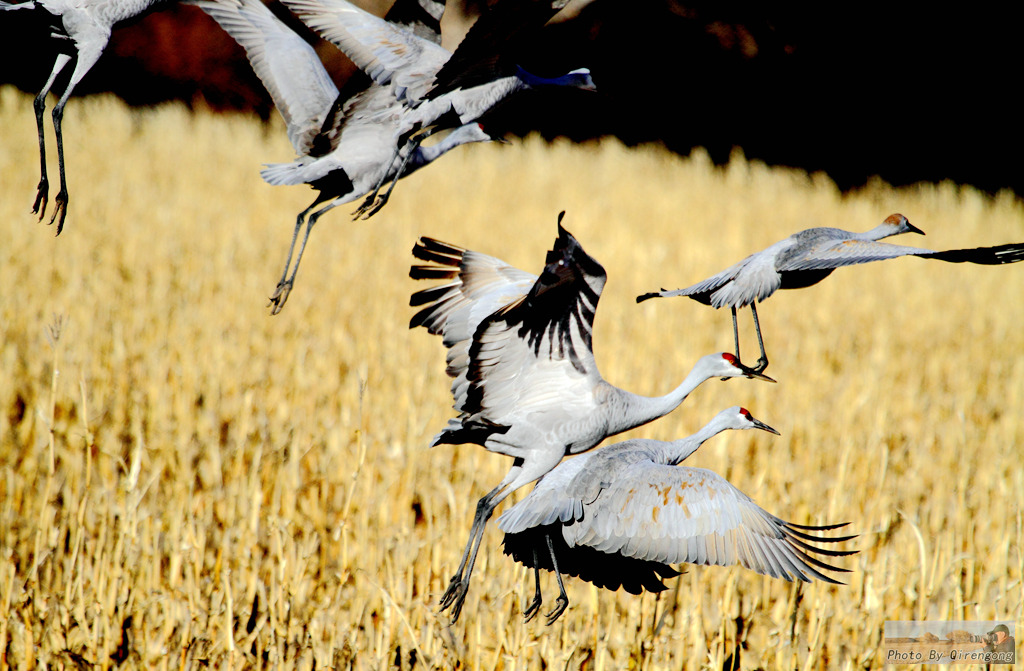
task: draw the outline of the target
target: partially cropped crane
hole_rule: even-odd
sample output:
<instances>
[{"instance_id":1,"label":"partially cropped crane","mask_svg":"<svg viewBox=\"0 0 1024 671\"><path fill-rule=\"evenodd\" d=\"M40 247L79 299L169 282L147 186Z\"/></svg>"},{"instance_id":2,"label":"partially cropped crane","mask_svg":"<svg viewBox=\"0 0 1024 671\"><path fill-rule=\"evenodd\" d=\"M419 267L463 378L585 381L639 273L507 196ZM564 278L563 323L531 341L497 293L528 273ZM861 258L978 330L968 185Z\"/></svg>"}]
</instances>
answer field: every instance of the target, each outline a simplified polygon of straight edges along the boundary
<instances>
[{"instance_id":1,"label":"partially cropped crane","mask_svg":"<svg viewBox=\"0 0 1024 671\"><path fill-rule=\"evenodd\" d=\"M196 3L222 26L246 51L250 63L272 97L287 126L289 138L299 157L290 163L268 164L260 174L271 185L309 184L319 192L313 203L298 215L284 270L270 301L273 315L281 311L291 291L311 230L321 216L337 206L364 197L383 179L396 178L401 164L406 174L426 165L458 145L492 139L479 123L470 123L457 128L439 142L427 147L416 146L404 163L394 156L407 110L389 88L373 84L350 99L340 100L338 91L312 47L270 12L262 0L203 0ZM413 26L406 24L405 30L382 19L376 19L400 33L418 41L426 54L434 54L433 61L426 57L419 63L425 67L409 76L431 76L445 61L448 53L432 40L414 36ZM420 21L418 34L429 34L445 5L425 2L438 16L420 12L433 22ZM399 0L391 11L404 15L411 14L402 7L421 8L412 0ZM305 234L293 266L292 261L298 234L305 225Z\"/></svg>"},{"instance_id":2,"label":"partially cropped crane","mask_svg":"<svg viewBox=\"0 0 1024 671\"><path fill-rule=\"evenodd\" d=\"M387 202L391 189L378 198L378 190L389 178L393 183L404 174L408 160L422 140L433 133L471 123L512 95L530 88L557 86L596 90L589 69L578 68L556 77L544 77L528 72L506 54L507 45L521 42L522 35L540 27L566 4L566 0L507 0L498 3L475 23L454 54L428 43L345 0L281 0L285 5L322 37L338 46L355 64L381 86L388 86L396 97L404 101L408 108L402 120L401 138L394 148L394 159L400 163L396 174L382 179L357 212L369 218Z\"/></svg>"},{"instance_id":3,"label":"partially cropped crane","mask_svg":"<svg viewBox=\"0 0 1024 671\"><path fill-rule=\"evenodd\" d=\"M577 576L600 587L616 590L621 587L632 593L664 591L663 579L679 575L671 564L739 565L769 576L788 580L838 582L820 570L845 571L813 556L846 556L856 551L821 548L808 543L834 543L850 540L853 536L832 537L817 535L846 525L800 526L771 515L723 478L710 470L677 466L711 437L727 429L758 429L777 434L776 430L751 416L748 410L738 406L722 411L698 432L675 442L634 439L601 448L567 460L543 477L524 499L504 512L496 523L505 533L504 552L534 570L536 585L534 600L523 610L527 621L539 611L542 601L538 570L554 570L560 591L555 608L546 616L551 625L569 605L561 574Z\"/></svg>"},{"instance_id":4,"label":"partially cropped crane","mask_svg":"<svg viewBox=\"0 0 1024 671\"><path fill-rule=\"evenodd\" d=\"M474 443L493 452L513 457L514 462L504 480L478 501L468 543L458 568L441 600L442 610L450 607L456 621L462 608L486 523L497 506L513 491L552 470L565 455L587 451L607 437L639 426L673 411L698 385L711 378L747 377L774 381L749 369L729 353L702 356L688 376L670 393L657 397L640 396L609 384L598 372L592 349L592 324L606 277L605 270L560 223L564 212L559 215L558 237L539 278L494 258L429 238L421 238L413 250L414 256L435 265L411 267L412 278L449 280L447 284L415 293L410 304L424 306L411 320L410 327L422 326L443 338L457 415L433 440L432 445Z\"/></svg>"},{"instance_id":5,"label":"partially cropped crane","mask_svg":"<svg viewBox=\"0 0 1024 671\"><path fill-rule=\"evenodd\" d=\"M764 300L780 289L804 288L818 283L839 267L906 256L914 256L957 263L964 262L986 265L1015 263L1024 260L1024 242L998 246L938 251L878 242L884 238L904 233L924 233L901 214L891 214L878 226L866 232L860 233L825 227L806 229L751 255L712 277L682 289L647 293L637 297L637 302L657 297L687 296L701 303L717 308L726 306L731 307L736 356L739 357L739 339L736 315L737 309L750 306L760 349L760 356L754 370L762 372L768 365L755 304Z\"/></svg>"},{"instance_id":6,"label":"partially cropped crane","mask_svg":"<svg viewBox=\"0 0 1024 671\"><path fill-rule=\"evenodd\" d=\"M66 218L69 198L66 182L62 126L64 108L75 87L98 60L108 43L114 25L133 18L160 4L169 4L169 0L29 0L25 2L11 3L0 0L0 10L30 10L45 15L50 25L50 36L57 47L57 53L51 73L33 102L37 125L41 175L31 212L38 214L41 221L44 217L49 197L49 183L46 164L43 117L45 109L45 100L59 75L69 63L73 63L72 71L52 113L57 146L60 188L55 200L49 224L57 223L56 235L61 233Z\"/></svg>"}]
</instances>

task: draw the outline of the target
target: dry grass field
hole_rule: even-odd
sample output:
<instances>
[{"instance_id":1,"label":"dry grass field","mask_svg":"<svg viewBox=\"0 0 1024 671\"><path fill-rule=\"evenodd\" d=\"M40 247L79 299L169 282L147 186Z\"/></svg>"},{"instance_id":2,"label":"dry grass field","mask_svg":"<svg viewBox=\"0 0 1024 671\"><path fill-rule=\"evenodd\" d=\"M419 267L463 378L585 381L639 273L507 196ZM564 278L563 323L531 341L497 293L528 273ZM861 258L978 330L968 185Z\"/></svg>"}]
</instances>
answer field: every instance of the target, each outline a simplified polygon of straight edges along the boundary
<instances>
[{"instance_id":1,"label":"dry grass field","mask_svg":"<svg viewBox=\"0 0 1024 671\"><path fill-rule=\"evenodd\" d=\"M817 287L775 295L760 312L776 386L748 380L709 381L672 415L626 435L670 439L691 433L724 407L741 404L783 433L734 432L711 441L686 462L718 471L772 513L805 525L849 520L860 554L845 559L847 586L793 585L738 568L692 567L659 597L606 592L569 579L570 608L554 626L522 622L521 608L532 592L532 575L500 553L501 534L490 526L462 618L454 627L436 607L465 543L476 500L500 479L510 463L475 446L426 448L452 412L441 343L421 329L408 330L411 246L421 234L491 253L536 273L556 236L556 214L609 272L594 335L597 358L606 379L642 394L660 394L674 387L700 355L733 347L729 314L680 299L634 303L640 292L687 285L796 230L819 224L866 231L897 210L929 234L905 243L941 249L1024 241L1024 203L1006 193L993 198L953 184L896 189L880 183L842 197L827 178L735 159L719 169L698 152L691 159L610 141L582 146L533 139L504 146L467 146L400 184L389 206L369 222L351 222L340 207L314 231L292 298L276 318L264 305L280 274L295 214L314 197L305 187L269 187L257 175L261 163L292 158L282 127L175 107L133 111L104 96L71 102L65 118L71 206L62 236L29 214L39 172L30 96L0 90L0 668L719 669L736 653L740 669L866 669L879 667L885 619L1016 620L1020 637L1024 599L1024 265L993 268L904 259L840 270ZM748 313L743 315L744 354L757 353ZM549 603L556 595L553 575L542 576Z\"/></svg>"}]
</instances>

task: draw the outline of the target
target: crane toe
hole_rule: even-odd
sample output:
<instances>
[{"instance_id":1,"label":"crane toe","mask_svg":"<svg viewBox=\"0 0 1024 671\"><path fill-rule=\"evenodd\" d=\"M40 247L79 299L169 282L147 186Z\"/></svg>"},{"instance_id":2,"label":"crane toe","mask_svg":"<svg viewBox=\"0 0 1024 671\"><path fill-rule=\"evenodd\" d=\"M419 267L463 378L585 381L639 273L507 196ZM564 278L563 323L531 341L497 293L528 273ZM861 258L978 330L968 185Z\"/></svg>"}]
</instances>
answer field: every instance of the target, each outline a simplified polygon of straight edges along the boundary
<instances>
[{"instance_id":1,"label":"crane toe","mask_svg":"<svg viewBox=\"0 0 1024 671\"><path fill-rule=\"evenodd\" d=\"M284 281L279 282L274 293L269 299L267 306L272 307L271 314L276 315L282 310L292 289L292 283L289 279Z\"/></svg>"},{"instance_id":2,"label":"crane toe","mask_svg":"<svg viewBox=\"0 0 1024 671\"><path fill-rule=\"evenodd\" d=\"M456 574L451 580L447 589L440 600L440 612L450 609L452 618L451 623L454 624L459 618L468 590L468 581L464 580L461 575Z\"/></svg>"},{"instance_id":3,"label":"crane toe","mask_svg":"<svg viewBox=\"0 0 1024 671\"><path fill-rule=\"evenodd\" d=\"M54 207L49 225L57 224L57 229L55 235L61 235L66 217L67 211L68 196L66 191L62 190L58 194L54 202Z\"/></svg>"},{"instance_id":4,"label":"crane toe","mask_svg":"<svg viewBox=\"0 0 1024 671\"><path fill-rule=\"evenodd\" d=\"M534 618L539 611L542 604L542 599L538 596L531 600L530 604L523 610L524 622L529 622Z\"/></svg>"},{"instance_id":5,"label":"crane toe","mask_svg":"<svg viewBox=\"0 0 1024 671\"><path fill-rule=\"evenodd\" d=\"M566 609L569 603L567 596L563 595L560 595L556 600L555 608L547 614L547 625L550 626L557 620Z\"/></svg>"},{"instance_id":6,"label":"crane toe","mask_svg":"<svg viewBox=\"0 0 1024 671\"><path fill-rule=\"evenodd\" d=\"M44 176L40 181L37 187L37 193L32 208L32 214L38 214L40 222L43 219L48 201L48 192L49 190L48 181Z\"/></svg>"}]
</instances>

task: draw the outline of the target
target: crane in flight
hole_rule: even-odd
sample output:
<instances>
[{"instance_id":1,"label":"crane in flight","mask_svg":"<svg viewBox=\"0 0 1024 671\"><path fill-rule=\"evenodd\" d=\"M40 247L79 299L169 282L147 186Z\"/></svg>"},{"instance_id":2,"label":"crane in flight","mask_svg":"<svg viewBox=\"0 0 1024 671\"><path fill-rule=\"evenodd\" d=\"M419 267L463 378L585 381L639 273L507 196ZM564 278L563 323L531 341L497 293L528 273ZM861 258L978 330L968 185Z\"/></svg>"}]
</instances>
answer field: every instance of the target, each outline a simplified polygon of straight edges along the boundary
<instances>
[{"instance_id":1,"label":"crane in flight","mask_svg":"<svg viewBox=\"0 0 1024 671\"><path fill-rule=\"evenodd\" d=\"M447 352L447 374L453 378L451 390L458 413L433 440L431 445L472 443L515 460L501 482L478 501L468 542L457 570L441 600L442 611L452 607L453 621L459 618L487 520L510 493L550 472L566 455L587 451L606 438L657 419L679 406L693 390L708 379L738 377L775 381L745 366L730 353L704 355L675 390L658 397L645 397L611 385L598 371L592 348L593 321L607 275L604 269L562 225L563 212L559 215L558 236L539 277L515 268L498 259L429 238L420 238L413 250L414 256L433 265L413 265L409 275L415 279L447 280L445 284L416 292L409 303L422 307L411 319L410 328L421 326L443 339Z\"/></svg>"},{"instance_id":2,"label":"crane in flight","mask_svg":"<svg viewBox=\"0 0 1024 671\"><path fill-rule=\"evenodd\" d=\"M270 94L287 127L289 138L298 156L293 162L266 165L260 175L271 185L308 184L319 191L312 204L297 216L284 270L270 301L273 314L279 314L294 286L296 274L311 231L321 216L339 205L364 197L382 180L396 175L403 161L393 156L406 109L389 88L372 83L353 97L342 97L311 45L276 17L261 0L203 0L195 2L244 48L253 69ZM428 76L442 66L448 53L440 47L439 21L445 4L431 1L397 0L387 17L409 17L399 24L376 19L421 44L425 53L435 54L425 75L418 71L408 76ZM493 140L480 123L473 122L456 128L442 140L430 146L416 146L405 159L404 174L409 174L462 144ZM300 230L306 229L293 265L292 260Z\"/></svg>"},{"instance_id":3,"label":"crane in flight","mask_svg":"<svg viewBox=\"0 0 1024 671\"><path fill-rule=\"evenodd\" d=\"M52 117L57 147L60 188L55 200L49 224L57 223L56 235L61 234L66 217L69 198L66 182L62 129L63 111L68 100L76 86L99 59L107 45L114 25L140 15L161 4L169 4L168 0L28 0L24 2L12 3L0 0L0 11L27 10L43 15L50 27L50 39L58 49L50 75L33 101L37 125L41 175L32 209L40 221L44 218L49 198L49 184L46 162L43 118L46 98L57 78L69 63L73 63L71 74L52 111Z\"/></svg>"},{"instance_id":4,"label":"crane in flight","mask_svg":"<svg viewBox=\"0 0 1024 671\"><path fill-rule=\"evenodd\" d=\"M710 438L725 430L757 429L777 434L776 430L752 416L746 409L737 406L724 410L694 435L671 442L636 438L600 448L565 461L543 477L525 498L504 512L496 523L505 533L504 552L534 571L536 594L523 613L528 622L542 606L539 569L554 571L560 591L555 607L546 617L550 626L569 605L561 574L576 576L599 587L639 594L645 589L656 593L667 589L661 581L680 574L671 564L738 565L772 577L809 582L814 579L841 584L821 571L848 571L815 558L852 555L856 550L834 550L809 544L844 542L855 537L819 535L846 525L806 526L785 521L769 513L718 474L706 469L677 466Z\"/></svg>"},{"instance_id":5,"label":"crane in flight","mask_svg":"<svg viewBox=\"0 0 1024 671\"><path fill-rule=\"evenodd\" d=\"M542 77L524 69L515 61L539 29L566 4L568 0L506 0L498 3L475 22L455 51L451 53L387 22L345 0L281 0L285 5L320 36L336 45L377 84L388 87L407 107L397 141L391 150L398 167L393 175L384 176L355 213L367 219L383 207L420 143L434 133L472 123L514 94L533 88L569 87L592 91L596 88L589 69L577 68L557 77ZM378 197L379 190L387 180L393 181L388 190Z\"/></svg>"},{"instance_id":6,"label":"crane in flight","mask_svg":"<svg viewBox=\"0 0 1024 671\"><path fill-rule=\"evenodd\" d=\"M901 214L892 214L875 228L861 233L826 227L810 228L794 234L750 256L709 278L685 288L669 291L664 289L638 296L637 303L656 297L685 296L716 309L726 306L731 307L736 355L739 359L739 340L736 310L748 306L752 314L761 355L753 369L762 373L768 364L755 304L763 301L780 289L798 289L818 284L838 267L909 256L959 263L966 262L985 265L999 265L1024 261L1024 242L997 246L938 251L880 242L884 238L905 233L925 234Z\"/></svg>"}]
</instances>

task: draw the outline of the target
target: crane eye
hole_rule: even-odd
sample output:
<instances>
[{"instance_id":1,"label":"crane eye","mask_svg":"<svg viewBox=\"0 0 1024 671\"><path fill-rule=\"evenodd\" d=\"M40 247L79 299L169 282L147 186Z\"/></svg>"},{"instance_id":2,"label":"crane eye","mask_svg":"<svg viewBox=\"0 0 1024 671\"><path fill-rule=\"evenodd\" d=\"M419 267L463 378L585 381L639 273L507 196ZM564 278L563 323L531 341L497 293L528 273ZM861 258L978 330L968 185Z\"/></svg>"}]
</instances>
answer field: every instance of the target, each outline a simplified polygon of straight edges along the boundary
<instances>
[{"instance_id":1,"label":"crane eye","mask_svg":"<svg viewBox=\"0 0 1024 671\"><path fill-rule=\"evenodd\" d=\"M723 353L722 358L731 364L735 365L738 362L735 356L729 353Z\"/></svg>"}]
</instances>

